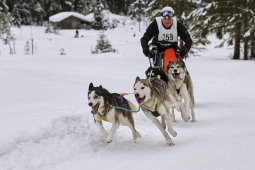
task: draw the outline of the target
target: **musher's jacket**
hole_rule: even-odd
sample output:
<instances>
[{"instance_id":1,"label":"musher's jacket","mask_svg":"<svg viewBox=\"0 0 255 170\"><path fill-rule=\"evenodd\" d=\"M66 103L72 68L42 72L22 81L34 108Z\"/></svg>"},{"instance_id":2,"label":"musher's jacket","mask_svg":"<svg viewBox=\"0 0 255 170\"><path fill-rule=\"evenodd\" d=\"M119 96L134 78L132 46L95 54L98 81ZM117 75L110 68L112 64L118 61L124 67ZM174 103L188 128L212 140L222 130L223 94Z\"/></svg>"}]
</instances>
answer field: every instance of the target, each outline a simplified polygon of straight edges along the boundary
<instances>
[{"instance_id":1,"label":"musher's jacket","mask_svg":"<svg viewBox=\"0 0 255 170\"><path fill-rule=\"evenodd\" d=\"M162 47L160 47L157 42L159 42L171 44L171 45L166 48L173 48L175 51L178 47L178 35L185 43L184 47L188 52L190 49L192 44L192 40L187 30L181 23L176 20L176 17L173 17L173 23L171 27L167 29L168 28L165 28L161 21L162 17L156 17L156 19L150 24L146 30L146 31L141 39L141 44L143 49L148 48L149 48L148 43L153 37L152 44L153 44L158 46L159 53L165 50L165 48L161 46Z\"/></svg>"}]
</instances>

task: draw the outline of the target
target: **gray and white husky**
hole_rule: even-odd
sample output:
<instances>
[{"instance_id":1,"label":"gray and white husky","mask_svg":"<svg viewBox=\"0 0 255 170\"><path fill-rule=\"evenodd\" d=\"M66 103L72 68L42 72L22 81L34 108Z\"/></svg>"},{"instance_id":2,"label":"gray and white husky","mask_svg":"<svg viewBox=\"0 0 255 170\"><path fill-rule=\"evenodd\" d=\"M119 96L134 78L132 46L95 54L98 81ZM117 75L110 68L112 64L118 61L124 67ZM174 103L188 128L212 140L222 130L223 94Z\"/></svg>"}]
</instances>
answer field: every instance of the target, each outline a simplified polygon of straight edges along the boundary
<instances>
[{"instance_id":1,"label":"gray and white husky","mask_svg":"<svg viewBox=\"0 0 255 170\"><path fill-rule=\"evenodd\" d=\"M171 108L174 107L179 107L174 97L172 96L167 87L167 84L163 81L157 78L145 79L140 79L140 77L137 77L134 84L134 91L135 97L140 106L144 113L159 129L162 133L166 141L167 146L168 145L173 145L173 143L169 135L166 131L164 127L164 123L166 122L167 128L168 128L168 132L174 137L178 134L173 130L172 125L172 119ZM160 122L157 118L157 116L161 116L162 117L162 121L160 124ZM165 117L166 121L164 121Z\"/></svg>"},{"instance_id":2,"label":"gray and white husky","mask_svg":"<svg viewBox=\"0 0 255 170\"><path fill-rule=\"evenodd\" d=\"M149 67L145 72L147 79L154 78L156 77L162 80L167 84L167 88L169 88L169 92L170 92L172 96L174 96L180 107L180 109L176 108L177 110L181 112L181 115L184 121L187 122L190 118L189 110L188 110L184 107L184 103L182 102L180 98L181 98L179 94L177 93L175 87L171 84L173 83L169 83L169 79L167 75L163 70L163 69L156 67ZM173 120L175 122L174 108L172 108Z\"/></svg>"},{"instance_id":3,"label":"gray and white husky","mask_svg":"<svg viewBox=\"0 0 255 170\"><path fill-rule=\"evenodd\" d=\"M192 80L188 72L184 62L183 60L177 58L177 61L171 62L170 61L167 67L167 75L169 79L169 86L172 86L175 90L175 94L179 100L179 101L184 102L185 109L188 114L190 115L191 112L192 120L190 121L194 122L196 121L194 109L194 105L195 103L194 98L193 85ZM173 111L173 117L175 121L175 116Z\"/></svg>"},{"instance_id":4,"label":"gray and white husky","mask_svg":"<svg viewBox=\"0 0 255 170\"><path fill-rule=\"evenodd\" d=\"M139 132L135 129L135 125L133 117L132 112L129 112L137 109L135 105L119 94L115 93L111 93L100 85L99 87L94 87L93 83L90 83L88 91L88 104L92 109L91 113L94 115L96 124L99 129L102 133L105 138L107 143L113 142L112 141L114 134L120 125L124 125L129 127L131 129L133 137L133 142L136 142L137 138L141 137ZM109 133L106 130L103 126L102 121L107 121L111 123L112 123Z\"/></svg>"}]
</instances>

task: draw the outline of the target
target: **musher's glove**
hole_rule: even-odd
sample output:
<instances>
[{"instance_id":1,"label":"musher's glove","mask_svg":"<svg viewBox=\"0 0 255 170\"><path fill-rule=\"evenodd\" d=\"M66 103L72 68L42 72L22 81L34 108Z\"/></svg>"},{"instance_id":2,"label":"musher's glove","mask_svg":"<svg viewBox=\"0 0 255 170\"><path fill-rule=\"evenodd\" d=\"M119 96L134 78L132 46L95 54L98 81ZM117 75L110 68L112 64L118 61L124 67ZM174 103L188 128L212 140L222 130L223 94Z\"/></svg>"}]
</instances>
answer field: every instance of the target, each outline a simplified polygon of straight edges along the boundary
<instances>
[{"instance_id":1,"label":"musher's glove","mask_svg":"<svg viewBox=\"0 0 255 170\"><path fill-rule=\"evenodd\" d=\"M177 54L183 59L185 59L186 58L188 54L188 50L185 48L181 48L183 49L178 48L176 51Z\"/></svg>"},{"instance_id":2,"label":"musher's glove","mask_svg":"<svg viewBox=\"0 0 255 170\"><path fill-rule=\"evenodd\" d=\"M146 57L148 57L150 52L149 48L145 47L147 48L143 48L143 52Z\"/></svg>"}]
</instances>

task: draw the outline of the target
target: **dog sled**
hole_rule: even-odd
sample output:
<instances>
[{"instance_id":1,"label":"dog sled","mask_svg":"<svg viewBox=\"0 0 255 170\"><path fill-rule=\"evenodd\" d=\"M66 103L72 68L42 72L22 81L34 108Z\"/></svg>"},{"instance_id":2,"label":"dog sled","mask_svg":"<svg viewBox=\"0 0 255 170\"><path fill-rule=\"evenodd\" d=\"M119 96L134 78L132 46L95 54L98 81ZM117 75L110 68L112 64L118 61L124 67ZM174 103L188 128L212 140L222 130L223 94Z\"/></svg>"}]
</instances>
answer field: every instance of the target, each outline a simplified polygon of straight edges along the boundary
<instances>
[{"instance_id":1,"label":"dog sled","mask_svg":"<svg viewBox=\"0 0 255 170\"><path fill-rule=\"evenodd\" d=\"M162 69L166 73L168 63L177 61L177 57L178 58L180 59L179 54L177 54L175 50L172 48L165 49L162 53L159 53L158 48L156 45L152 45L152 43L149 47L150 53L148 59L149 57L150 66Z\"/></svg>"}]
</instances>

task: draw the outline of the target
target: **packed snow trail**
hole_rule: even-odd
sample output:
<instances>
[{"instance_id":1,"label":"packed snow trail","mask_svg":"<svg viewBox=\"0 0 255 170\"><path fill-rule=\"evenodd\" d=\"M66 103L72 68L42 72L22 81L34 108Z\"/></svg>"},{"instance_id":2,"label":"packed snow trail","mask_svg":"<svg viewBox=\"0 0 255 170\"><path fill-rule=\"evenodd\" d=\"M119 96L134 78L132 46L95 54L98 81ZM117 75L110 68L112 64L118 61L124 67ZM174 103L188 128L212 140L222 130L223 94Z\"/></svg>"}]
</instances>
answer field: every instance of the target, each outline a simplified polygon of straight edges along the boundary
<instances>
[{"instance_id":1,"label":"packed snow trail","mask_svg":"<svg viewBox=\"0 0 255 170\"><path fill-rule=\"evenodd\" d=\"M215 49L212 44L200 57L192 56L186 60L186 64L193 79L196 104L195 110L198 123L184 123L177 113L177 122L173 123L173 127L178 133L177 137L173 139L174 147L167 147L162 135L152 122L145 117L142 112L135 113L134 117L137 130L141 133L142 137L136 144L132 143L132 136L129 128L120 126L112 143L107 144L94 123L87 101L87 91L89 83L92 82L96 85L102 85L111 92L133 92L133 86L136 76L145 77L144 73L149 65L148 59L143 56L139 41L141 34L137 33L136 37L132 37L134 29L127 25L117 29L105 32L114 48L118 48L119 54L112 53L95 55L90 54L91 44L95 45L98 32L82 30L80 34L87 35L82 38L73 40L73 31L64 30L58 35L44 35L42 27L34 28L38 54L33 56L22 54L26 38L30 31L30 27L24 27L21 31L16 29L17 39L17 55L1 55L7 51L7 47L1 50L0 61L0 164L1 169L6 170L69 170L100 169L119 170L132 169L151 170L160 169L164 170L173 169L183 170L194 169L214 170L219 169L231 169L235 170L244 169L251 170L254 166L253 159L255 152L254 146L255 138L254 114L255 76L251 73L255 71L255 63L251 61L234 61L226 58L231 51L227 49ZM58 50L63 47L66 49L67 55L63 56L58 55ZM136 103L133 95L127 95L128 99ZM107 130L111 125L105 122Z\"/></svg>"}]
</instances>

